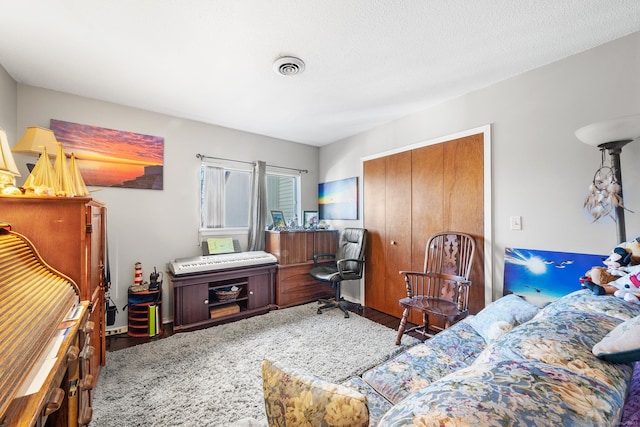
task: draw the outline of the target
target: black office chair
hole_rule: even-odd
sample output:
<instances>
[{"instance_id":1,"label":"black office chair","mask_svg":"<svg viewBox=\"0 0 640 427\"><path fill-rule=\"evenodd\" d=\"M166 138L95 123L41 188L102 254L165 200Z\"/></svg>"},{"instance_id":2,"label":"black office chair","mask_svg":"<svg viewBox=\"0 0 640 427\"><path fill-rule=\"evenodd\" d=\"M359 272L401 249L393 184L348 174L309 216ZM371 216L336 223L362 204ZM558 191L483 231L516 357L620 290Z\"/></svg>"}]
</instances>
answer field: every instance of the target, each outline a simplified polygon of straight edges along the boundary
<instances>
[{"instance_id":1,"label":"black office chair","mask_svg":"<svg viewBox=\"0 0 640 427\"><path fill-rule=\"evenodd\" d=\"M320 315L324 309L339 308L343 311L345 319L349 317L348 308L354 306L362 310L361 305L344 300L341 295L341 281L358 280L363 277L364 265L364 258L367 234L367 230L360 228L345 228L340 235L338 249L336 254L318 254L314 255L314 266L310 271L310 275L319 281L330 282L335 291L335 298L331 299L320 299L319 303L324 304L317 309ZM335 260L331 264L321 265L322 260Z\"/></svg>"}]
</instances>

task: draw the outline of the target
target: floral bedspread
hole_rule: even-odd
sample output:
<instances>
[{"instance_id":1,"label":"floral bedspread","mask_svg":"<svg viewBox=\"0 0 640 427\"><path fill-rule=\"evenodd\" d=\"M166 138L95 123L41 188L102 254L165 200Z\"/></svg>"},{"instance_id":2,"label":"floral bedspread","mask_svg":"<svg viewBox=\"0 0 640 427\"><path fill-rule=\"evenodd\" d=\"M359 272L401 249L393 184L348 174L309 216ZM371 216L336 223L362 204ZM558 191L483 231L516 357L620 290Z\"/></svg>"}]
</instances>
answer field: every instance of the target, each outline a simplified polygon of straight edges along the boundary
<instances>
[{"instance_id":1,"label":"floral bedspread","mask_svg":"<svg viewBox=\"0 0 640 427\"><path fill-rule=\"evenodd\" d=\"M640 419L638 408L623 412L633 370L632 364L614 364L595 358L591 352L592 347L621 322L640 315L640 308L618 299L592 295L588 292L578 291L547 306L530 320L514 328L488 344L469 366L455 371L408 395L385 414L379 422L379 426L413 425L418 426L443 425L504 426L546 426L555 425L580 427L589 425L606 426L631 426Z\"/></svg>"},{"instance_id":2,"label":"floral bedspread","mask_svg":"<svg viewBox=\"0 0 640 427\"><path fill-rule=\"evenodd\" d=\"M603 361L592 354L592 347L620 323L640 315L640 306L613 297L597 296L587 291L578 291L553 302L540 311L515 295L506 296L493 303L475 316L458 323L427 341L416 345L364 373L339 385L328 384L316 378L284 371L266 361L263 367L266 407L270 425L292 425L445 426L576 426L623 427L640 426L640 364L619 364Z\"/></svg>"}]
</instances>

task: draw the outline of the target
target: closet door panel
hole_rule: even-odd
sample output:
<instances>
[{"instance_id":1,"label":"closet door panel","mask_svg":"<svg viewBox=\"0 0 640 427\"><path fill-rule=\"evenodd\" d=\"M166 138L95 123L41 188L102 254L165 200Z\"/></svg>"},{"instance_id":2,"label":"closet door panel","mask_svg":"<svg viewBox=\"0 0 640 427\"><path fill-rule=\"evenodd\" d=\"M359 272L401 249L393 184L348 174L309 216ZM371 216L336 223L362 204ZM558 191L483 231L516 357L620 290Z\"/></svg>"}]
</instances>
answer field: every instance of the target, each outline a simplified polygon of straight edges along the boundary
<instances>
[{"instance_id":1,"label":"closet door panel","mask_svg":"<svg viewBox=\"0 0 640 427\"><path fill-rule=\"evenodd\" d=\"M442 230L444 222L443 191L443 158L444 144L440 143L412 150L411 207L411 214L412 218L411 225L412 233L411 270L423 272L424 266L425 246L429 237L433 234ZM422 317L420 312L413 310L409 318L410 323L422 324Z\"/></svg>"},{"instance_id":2,"label":"closet door panel","mask_svg":"<svg viewBox=\"0 0 640 427\"><path fill-rule=\"evenodd\" d=\"M380 301L384 301L384 280L386 268L385 259L385 250L386 232L385 228L386 218L385 170L386 161L383 157L363 162L363 210L364 227L368 230L368 240L366 250L366 263L364 289L365 296L364 305L380 310Z\"/></svg>"},{"instance_id":3,"label":"closet door panel","mask_svg":"<svg viewBox=\"0 0 640 427\"><path fill-rule=\"evenodd\" d=\"M411 161L412 155L411 151L407 151L386 157L386 243L386 271L385 296L382 311L400 317L402 312L397 300L406 296L406 290L403 278L398 271L411 269L412 232L411 223Z\"/></svg>"},{"instance_id":4,"label":"closet door panel","mask_svg":"<svg viewBox=\"0 0 640 427\"><path fill-rule=\"evenodd\" d=\"M412 155L412 177L411 181L412 201L412 220L411 224L412 230L412 270L422 271L424 266L425 246L428 238L433 234L442 230L444 225L443 186L443 158L444 144L437 144L413 150Z\"/></svg>"},{"instance_id":5,"label":"closet door panel","mask_svg":"<svg viewBox=\"0 0 640 427\"><path fill-rule=\"evenodd\" d=\"M484 307L484 235L484 176L483 169L484 161L483 156L484 152L482 135L478 134L447 142L444 147L444 211L447 213L444 218L446 229L462 231L474 236L476 245L476 253L471 277L472 285L470 292L470 312L475 314Z\"/></svg>"}]
</instances>

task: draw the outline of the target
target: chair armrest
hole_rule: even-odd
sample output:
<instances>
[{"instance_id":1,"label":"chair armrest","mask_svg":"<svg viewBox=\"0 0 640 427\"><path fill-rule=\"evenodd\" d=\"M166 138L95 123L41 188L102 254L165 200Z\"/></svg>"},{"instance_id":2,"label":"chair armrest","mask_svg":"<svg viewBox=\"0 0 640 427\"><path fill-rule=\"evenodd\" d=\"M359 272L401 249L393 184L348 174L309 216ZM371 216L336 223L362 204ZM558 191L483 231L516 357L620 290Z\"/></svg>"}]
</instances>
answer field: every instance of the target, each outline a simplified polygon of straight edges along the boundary
<instances>
[{"instance_id":1,"label":"chair armrest","mask_svg":"<svg viewBox=\"0 0 640 427\"><path fill-rule=\"evenodd\" d=\"M365 262L365 259L341 259L336 262L339 274L346 280L353 280L357 279L361 277L360 272L362 272L362 267ZM348 263L352 263L354 262L358 264L358 272L350 269L345 269L345 265ZM349 278L349 272L350 274L358 277Z\"/></svg>"},{"instance_id":2,"label":"chair armrest","mask_svg":"<svg viewBox=\"0 0 640 427\"><path fill-rule=\"evenodd\" d=\"M464 277L450 274L430 272L400 271L399 273L404 276L405 284L407 293L407 297L412 298L417 295L428 295L433 298L435 292L440 293L441 289L436 282L445 282L454 283L457 289L456 293L459 292L463 295L467 295L472 282ZM468 300L465 296L464 301ZM431 286L433 282L434 287Z\"/></svg>"},{"instance_id":3,"label":"chair armrest","mask_svg":"<svg viewBox=\"0 0 640 427\"><path fill-rule=\"evenodd\" d=\"M423 277L427 277L445 280L448 281L452 281L458 283L462 285L470 285L471 281L463 277L449 274L430 272L405 271L400 271L399 274L406 276L404 277L410 276Z\"/></svg>"},{"instance_id":4,"label":"chair armrest","mask_svg":"<svg viewBox=\"0 0 640 427\"><path fill-rule=\"evenodd\" d=\"M286 368L278 364L265 359L262 364L262 378L266 416L269 425L286 425L324 425L365 427L369 425L369 410L366 397L358 391L347 386L332 383L302 372L293 368Z\"/></svg>"},{"instance_id":5,"label":"chair armrest","mask_svg":"<svg viewBox=\"0 0 640 427\"><path fill-rule=\"evenodd\" d=\"M314 267L317 267L319 260L323 258L328 258L334 260L335 260L336 256L335 254L331 253L318 253L320 254L316 254L313 256L314 262Z\"/></svg>"}]
</instances>

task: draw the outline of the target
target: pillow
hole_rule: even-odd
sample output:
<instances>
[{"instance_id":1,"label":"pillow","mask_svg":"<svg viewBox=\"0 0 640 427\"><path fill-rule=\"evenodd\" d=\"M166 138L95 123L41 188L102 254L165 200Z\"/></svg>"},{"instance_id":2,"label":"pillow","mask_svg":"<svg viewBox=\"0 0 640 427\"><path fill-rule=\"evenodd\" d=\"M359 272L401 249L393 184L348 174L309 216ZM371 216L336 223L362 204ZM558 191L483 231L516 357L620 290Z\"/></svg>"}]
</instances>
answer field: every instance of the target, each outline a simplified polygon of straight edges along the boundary
<instances>
[{"instance_id":1,"label":"pillow","mask_svg":"<svg viewBox=\"0 0 640 427\"><path fill-rule=\"evenodd\" d=\"M514 327L527 321L534 317L538 313L539 308L520 297L514 294L509 294L495 301L483 309L476 315L466 320L484 339L488 344L493 342L499 338L505 333Z\"/></svg>"},{"instance_id":2,"label":"pillow","mask_svg":"<svg viewBox=\"0 0 640 427\"><path fill-rule=\"evenodd\" d=\"M618 325L605 336L601 341L594 345L592 351L595 356L607 361L617 363L624 363L640 361L640 315Z\"/></svg>"},{"instance_id":3,"label":"pillow","mask_svg":"<svg viewBox=\"0 0 640 427\"><path fill-rule=\"evenodd\" d=\"M357 391L344 386L330 383L316 377L299 373L292 369L285 369L266 359L262 363L263 386L266 412L269 426L327 425L364 426L369 426L369 414L366 397Z\"/></svg>"}]
</instances>

